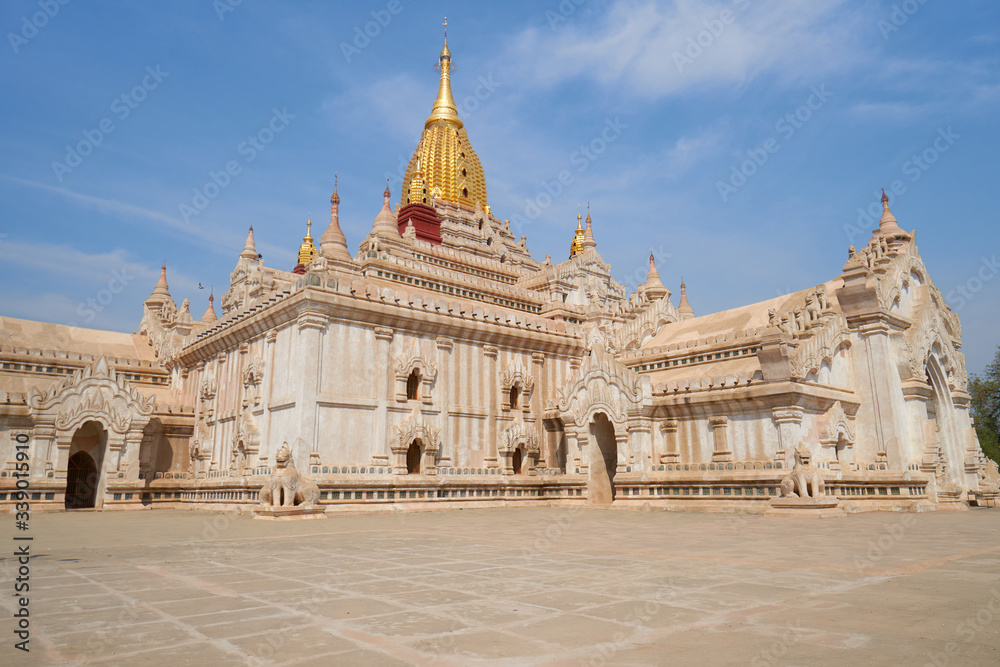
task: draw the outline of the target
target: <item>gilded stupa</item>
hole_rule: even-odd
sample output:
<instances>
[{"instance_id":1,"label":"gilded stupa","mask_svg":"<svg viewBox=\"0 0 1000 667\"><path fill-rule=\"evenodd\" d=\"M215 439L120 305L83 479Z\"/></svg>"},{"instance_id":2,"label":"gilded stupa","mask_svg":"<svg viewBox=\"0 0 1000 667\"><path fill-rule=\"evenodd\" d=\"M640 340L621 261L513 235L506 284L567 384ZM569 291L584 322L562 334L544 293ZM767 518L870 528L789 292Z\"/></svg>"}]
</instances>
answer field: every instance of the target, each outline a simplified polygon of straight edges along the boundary
<instances>
[{"instance_id":1,"label":"gilded stupa","mask_svg":"<svg viewBox=\"0 0 1000 667\"><path fill-rule=\"evenodd\" d=\"M439 58L440 80L439 91L419 142L405 172L400 205L417 204L432 205L434 198L473 208L478 204L485 210L487 206L487 196L484 172L477 156L470 143L453 97L450 83L451 57L445 32L444 45Z\"/></svg>"}]
</instances>

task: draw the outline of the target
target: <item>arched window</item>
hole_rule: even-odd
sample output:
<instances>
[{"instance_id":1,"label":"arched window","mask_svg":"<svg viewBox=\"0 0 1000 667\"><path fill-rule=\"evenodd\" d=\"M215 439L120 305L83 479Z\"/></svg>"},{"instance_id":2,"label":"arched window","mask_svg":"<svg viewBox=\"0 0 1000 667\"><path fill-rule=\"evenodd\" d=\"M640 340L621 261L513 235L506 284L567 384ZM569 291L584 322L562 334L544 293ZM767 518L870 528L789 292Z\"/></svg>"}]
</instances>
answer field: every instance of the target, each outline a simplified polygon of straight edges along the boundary
<instances>
[{"instance_id":1,"label":"arched window","mask_svg":"<svg viewBox=\"0 0 1000 667\"><path fill-rule=\"evenodd\" d=\"M407 451L406 461L407 469L407 474L420 474L421 468L422 447L419 439L412 442Z\"/></svg>"},{"instance_id":2,"label":"arched window","mask_svg":"<svg viewBox=\"0 0 1000 667\"><path fill-rule=\"evenodd\" d=\"M462 193L463 197L467 198L468 196L468 190L467 188L463 188Z\"/></svg>"},{"instance_id":3,"label":"arched window","mask_svg":"<svg viewBox=\"0 0 1000 667\"><path fill-rule=\"evenodd\" d=\"M510 409L518 409L518 405L520 396L520 388L519 384L515 384L510 388L509 397L509 403Z\"/></svg>"},{"instance_id":4,"label":"arched window","mask_svg":"<svg viewBox=\"0 0 1000 667\"><path fill-rule=\"evenodd\" d=\"M407 380L406 393L407 400L419 400L419 389L421 381L421 375L419 369L413 369Z\"/></svg>"},{"instance_id":5,"label":"arched window","mask_svg":"<svg viewBox=\"0 0 1000 667\"><path fill-rule=\"evenodd\" d=\"M518 448L514 450L512 458L512 466L514 474L522 475L523 459L522 448Z\"/></svg>"}]
</instances>

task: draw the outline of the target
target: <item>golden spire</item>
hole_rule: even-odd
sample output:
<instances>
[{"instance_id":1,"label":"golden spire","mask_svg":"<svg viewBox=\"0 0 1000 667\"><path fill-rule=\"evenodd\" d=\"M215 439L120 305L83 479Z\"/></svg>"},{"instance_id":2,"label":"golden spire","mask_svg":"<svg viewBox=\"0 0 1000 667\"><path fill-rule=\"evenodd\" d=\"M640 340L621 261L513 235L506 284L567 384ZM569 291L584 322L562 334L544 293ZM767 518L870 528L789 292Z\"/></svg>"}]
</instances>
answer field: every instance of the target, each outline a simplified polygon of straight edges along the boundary
<instances>
[{"instance_id":1,"label":"golden spire","mask_svg":"<svg viewBox=\"0 0 1000 667\"><path fill-rule=\"evenodd\" d=\"M457 114L457 106L454 100L450 82L451 54L447 44L447 19L445 19L445 35L443 48L440 54L438 66L440 70L440 76L439 91L430 115L425 123L425 129L436 123L442 121L454 125L458 130L465 126Z\"/></svg>"},{"instance_id":2,"label":"golden spire","mask_svg":"<svg viewBox=\"0 0 1000 667\"><path fill-rule=\"evenodd\" d=\"M474 210L479 205L484 211L488 205L485 178L481 164L469 141L464 125L458 115L450 84L451 55L446 39L439 58L440 76L439 92L420 139L405 172L401 191L400 206L415 204L432 205L436 198Z\"/></svg>"},{"instance_id":3,"label":"golden spire","mask_svg":"<svg viewBox=\"0 0 1000 667\"><path fill-rule=\"evenodd\" d=\"M584 241L586 237L586 233L583 227L582 215L578 207L578 214L577 219L578 223L571 245L570 258L584 251Z\"/></svg>"},{"instance_id":4,"label":"golden spire","mask_svg":"<svg viewBox=\"0 0 1000 667\"><path fill-rule=\"evenodd\" d=\"M311 236L311 213L307 222L307 232L303 239L303 243L300 245L298 259L298 263L302 265L307 265L313 258L317 254L315 245Z\"/></svg>"}]
</instances>

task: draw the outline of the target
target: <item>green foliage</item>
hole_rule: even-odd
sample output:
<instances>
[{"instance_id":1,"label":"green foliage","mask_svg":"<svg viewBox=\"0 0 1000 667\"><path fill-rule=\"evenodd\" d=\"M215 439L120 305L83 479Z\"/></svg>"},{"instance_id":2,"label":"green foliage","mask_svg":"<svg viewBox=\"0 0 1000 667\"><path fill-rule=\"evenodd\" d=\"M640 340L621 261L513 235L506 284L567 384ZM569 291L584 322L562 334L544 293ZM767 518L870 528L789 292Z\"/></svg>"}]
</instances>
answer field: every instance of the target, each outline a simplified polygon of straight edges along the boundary
<instances>
[{"instance_id":1,"label":"green foliage","mask_svg":"<svg viewBox=\"0 0 1000 667\"><path fill-rule=\"evenodd\" d=\"M1000 463L1000 345L993 361L985 370L982 377L974 375L970 378L969 389L971 400L971 410L978 438L984 453L990 458Z\"/></svg>"}]
</instances>

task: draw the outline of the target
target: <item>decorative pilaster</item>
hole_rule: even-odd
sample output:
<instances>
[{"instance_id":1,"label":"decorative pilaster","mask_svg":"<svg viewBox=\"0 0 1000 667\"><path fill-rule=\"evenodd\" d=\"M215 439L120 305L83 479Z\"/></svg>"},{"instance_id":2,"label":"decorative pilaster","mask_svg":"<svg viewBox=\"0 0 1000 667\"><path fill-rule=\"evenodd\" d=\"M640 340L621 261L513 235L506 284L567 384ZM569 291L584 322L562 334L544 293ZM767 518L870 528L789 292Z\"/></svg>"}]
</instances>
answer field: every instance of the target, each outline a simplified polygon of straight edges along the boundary
<instances>
[{"instance_id":1,"label":"decorative pilaster","mask_svg":"<svg viewBox=\"0 0 1000 667\"><path fill-rule=\"evenodd\" d=\"M660 423L660 430L664 438L664 452L660 457L660 463L667 464L679 463L680 459L678 440L678 423L676 419L668 419Z\"/></svg>"},{"instance_id":2,"label":"decorative pilaster","mask_svg":"<svg viewBox=\"0 0 1000 667\"><path fill-rule=\"evenodd\" d=\"M260 466L266 465L270 455L269 448L271 437L271 424L272 414L269 409L264 409L261 417L264 422L262 426L262 439L259 447L256 465ZM264 357L269 368L276 369L275 362L277 331L271 328L264 336L265 346ZM275 372L266 373L265 381L262 385L261 390L262 394L261 399L263 408L269 406L272 399Z\"/></svg>"},{"instance_id":3,"label":"decorative pilaster","mask_svg":"<svg viewBox=\"0 0 1000 667\"><path fill-rule=\"evenodd\" d=\"M794 451L800 442L800 431L803 415L802 408L795 406L790 406L772 409L772 419L777 427L779 444L775 459L783 462L786 468L794 467Z\"/></svg>"},{"instance_id":4,"label":"decorative pilaster","mask_svg":"<svg viewBox=\"0 0 1000 667\"><path fill-rule=\"evenodd\" d=\"M376 344L374 383L373 393L377 402L374 419L375 442L385 442L389 441L388 426L388 398L394 384L395 379L390 368L391 345L394 333L391 328L383 327L375 327L373 332ZM396 474L400 474L400 466L405 474L405 449L403 462L396 461ZM387 453L392 455L391 451Z\"/></svg>"},{"instance_id":5,"label":"decorative pilaster","mask_svg":"<svg viewBox=\"0 0 1000 667\"><path fill-rule=\"evenodd\" d=\"M543 412L541 379L546 359L544 353L531 353L533 386L537 389L532 391L529 415L541 415ZM547 447L540 446L537 457L537 467L544 468L549 468ZM533 427L537 438L544 443L546 439L541 425L534 421L535 417L531 416L530 421L534 422ZM527 414L524 418L529 421Z\"/></svg>"},{"instance_id":6,"label":"decorative pilaster","mask_svg":"<svg viewBox=\"0 0 1000 667\"><path fill-rule=\"evenodd\" d=\"M713 431L714 445L714 451L712 457L712 462L728 462L733 460L732 452L729 448L727 432L728 424L728 417L724 416L710 417L709 423Z\"/></svg>"},{"instance_id":7,"label":"decorative pilaster","mask_svg":"<svg viewBox=\"0 0 1000 667\"><path fill-rule=\"evenodd\" d=\"M458 447L451 434L452 421L450 415L451 402L450 369L450 360L453 347L452 339L439 336L436 340L438 375L435 397L435 402L441 414L441 445L439 449L440 458L438 463L439 467L449 467L453 461L458 461L458 453L456 450L452 455L452 449Z\"/></svg>"},{"instance_id":8,"label":"decorative pilaster","mask_svg":"<svg viewBox=\"0 0 1000 667\"><path fill-rule=\"evenodd\" d=\"M628 428L623 424L619 425L615 425L616 452L617 456L616 473L625 473L630 465L629 438Z\"/></svg>"},{"instance_id":9,"label":"decorative pilaster","mask_svg":"<svg viewBox=\"0 0 1000 667\"><path fill-rule=\"evenodd\" d=\"M286 440L292 441L294 461L307 462L311 452L316 448L317 436L317 421L316 398L319 392L320 378L323 363L322 344L323 334L328 324L328 319L325 314L315 311L304 311L297 317L296 324L299 334L296 338L297 350L293 346L292 354L300 363L301 382L296 400L296 411L299 416L299 431L297 439L292 433Z\"/></svg>"},{"instance_id":10,"label":"decorative pilaster","mask_svg":"<svg viewBox=\"0 0 1000 667\"><path fill-rule=\"evenodd\" d=\"M498 438L497 421L498 416L497 411L498 401L497 370L498 348L494 345L483 345L483 353L487 361L487 372L484 380L487 386L486 399L489 413L487 433L488 451L484 461L488 467L497 467L498 460L497 442Z\"/></svg>"}]
</instances>

